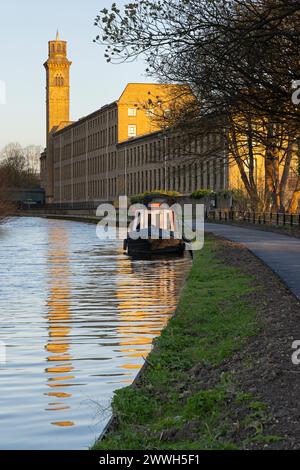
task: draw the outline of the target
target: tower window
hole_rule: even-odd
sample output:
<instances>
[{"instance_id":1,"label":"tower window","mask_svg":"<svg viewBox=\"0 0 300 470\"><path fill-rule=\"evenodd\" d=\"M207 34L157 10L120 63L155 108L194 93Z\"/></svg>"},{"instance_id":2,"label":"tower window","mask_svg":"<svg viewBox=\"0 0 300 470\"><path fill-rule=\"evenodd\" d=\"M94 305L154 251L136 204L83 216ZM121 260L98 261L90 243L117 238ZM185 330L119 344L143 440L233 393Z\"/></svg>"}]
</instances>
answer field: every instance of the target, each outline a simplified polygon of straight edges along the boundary
<instances>
[{"instance_id":1,"label":"tower window","mask_svg":"<svg viewBox=\"0 0 300 470\"><path fill-rule=\"evenodd\" d=\"M63 79L62 75L56 75L55 78L55 86L58 86L59 87L64 85L64 77Z\"/></svg>"}]
</instances>

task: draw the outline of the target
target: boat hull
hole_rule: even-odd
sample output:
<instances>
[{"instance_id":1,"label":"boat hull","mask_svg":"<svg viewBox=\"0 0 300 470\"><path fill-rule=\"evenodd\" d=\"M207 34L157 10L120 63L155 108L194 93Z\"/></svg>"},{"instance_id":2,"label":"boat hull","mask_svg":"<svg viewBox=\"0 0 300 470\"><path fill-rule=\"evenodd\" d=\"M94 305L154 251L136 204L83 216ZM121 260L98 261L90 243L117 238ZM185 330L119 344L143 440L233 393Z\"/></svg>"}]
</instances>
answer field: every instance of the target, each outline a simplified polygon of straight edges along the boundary
<instances>
[{"instance_id":1,"label":"boat hull","mask_svg":"<svg viewBox=\"0 0 300 470\"><path fill-rule=\"evenodd\" d=\"M127 252L129 256L136 255L169 255L173 254L178 255L182 255L185 250L185 243L181 240L170 239L170 240L161 239L155 240L151 239L145 240L140 239L136 240L129 239L125 241L124 247Z\"/></svg>"}]
</instances>

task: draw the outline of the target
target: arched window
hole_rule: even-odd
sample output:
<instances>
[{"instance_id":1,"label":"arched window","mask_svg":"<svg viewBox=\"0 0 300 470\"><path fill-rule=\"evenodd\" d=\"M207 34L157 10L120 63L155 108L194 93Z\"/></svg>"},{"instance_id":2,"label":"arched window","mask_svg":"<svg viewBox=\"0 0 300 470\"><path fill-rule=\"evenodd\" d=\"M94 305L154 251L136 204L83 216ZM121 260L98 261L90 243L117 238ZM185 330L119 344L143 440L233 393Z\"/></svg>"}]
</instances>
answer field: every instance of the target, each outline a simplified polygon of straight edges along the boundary
<instances>
[{"instance_id":1,"label":"arched window","mask_svg":"<svg viewBox=\"0 0 300 470\"><path fill-rule=\"evenodd\" d=\"M61 74L57 75L55 77L55 86L56 86L60 87L64 85L64 79Z\"/></svg>"}]
</instances>

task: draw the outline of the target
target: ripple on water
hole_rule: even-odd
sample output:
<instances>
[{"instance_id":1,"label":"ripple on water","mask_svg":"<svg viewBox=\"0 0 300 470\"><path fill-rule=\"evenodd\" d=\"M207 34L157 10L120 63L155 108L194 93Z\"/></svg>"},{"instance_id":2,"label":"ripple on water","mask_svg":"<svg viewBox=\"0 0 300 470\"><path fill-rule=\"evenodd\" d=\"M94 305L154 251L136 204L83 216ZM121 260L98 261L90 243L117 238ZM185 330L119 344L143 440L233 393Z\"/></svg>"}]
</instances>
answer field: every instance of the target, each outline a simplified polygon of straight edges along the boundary
<instances>
[{"instance_id":1,"label":"ripple on water","mask_svg":"<svg viewBox=\"0 0 300 470\"><path fill-rule=\"evenodd\" d=\"M7 344L7 365L0 365L0 412L1 416L0 449L86 449L102 430L109 416L109 404L113 391L132 382L150 350L153 338L157 336L175 310L181 285L190 263L188 259L154 260L131 260L122 253L122 242L97 240L95 226L73 222L48 220L33 218L16 218L0 228L0 305L1 319L0 340Z\"/></svg>"}]
</instances>

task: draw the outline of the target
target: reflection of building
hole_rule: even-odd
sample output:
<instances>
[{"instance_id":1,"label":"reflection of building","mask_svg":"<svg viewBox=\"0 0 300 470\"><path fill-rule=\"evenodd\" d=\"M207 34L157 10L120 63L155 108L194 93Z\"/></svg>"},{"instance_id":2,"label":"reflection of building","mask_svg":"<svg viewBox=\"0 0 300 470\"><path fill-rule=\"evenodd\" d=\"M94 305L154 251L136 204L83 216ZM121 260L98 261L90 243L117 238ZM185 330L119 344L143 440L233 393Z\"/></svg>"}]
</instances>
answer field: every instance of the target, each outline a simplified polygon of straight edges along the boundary
<instances>
[{"instance_id":1,"label":"reflection of building","mask_svg":"<svg viewBox=\"0 0 300 470\"><path fill-rule=\"evenodd\" d=\"M47 394L52 399L47 409L49 411L63 411L70 408L64 401L72 396L68 390L71 385L70 380L74 379L72 362L72 357L70 351L69 337L71 330L70 294L69 279L68 237L62 226L53 228L49 226L49 251L48 255L49 275L50 291L47 303L48 307L49 337L47 345L45 347L49 354L47 358L48 366L45 371L47 375L47 384L51 390ZM58 422L52 423L58 426L72 426L74 423L65 419Z\"/></svg>"},{"instance_id":2,"label":"reflection of building","mask_svg":"<svg viewBox=\"0 0 300 470\"><path fill-rule=\"evenodd\" d=\"M189 262L185 260L169 260L164 263L160 260L142 263L133 261L128 258L118 258L117 289L118 308L120 317L120 324L118 331L120 339L119 345L124 361L122 368L129 371L140 368L141 364L150 351L153 339L157 337L175 311L178 300L181 283L189 267Z\"/></svg>"}]
</instances>

